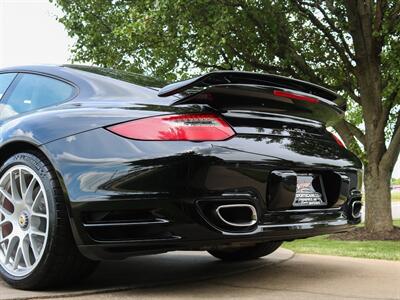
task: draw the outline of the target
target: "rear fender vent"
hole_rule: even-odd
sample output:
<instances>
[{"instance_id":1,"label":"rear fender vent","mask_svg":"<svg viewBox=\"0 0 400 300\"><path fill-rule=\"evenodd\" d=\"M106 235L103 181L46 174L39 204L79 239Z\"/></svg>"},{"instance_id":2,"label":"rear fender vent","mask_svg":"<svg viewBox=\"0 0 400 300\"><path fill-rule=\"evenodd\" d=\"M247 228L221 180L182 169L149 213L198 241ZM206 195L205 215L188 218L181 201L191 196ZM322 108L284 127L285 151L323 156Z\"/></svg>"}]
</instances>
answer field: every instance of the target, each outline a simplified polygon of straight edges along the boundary
<instances>
[{"instance_id":1,"label":"rear fender vent","mask_svg":"<svg viewBox=\"0 0 400 300\"><path fill-rule=\"evenodd\" d=\"M156 215L153 211L145 210L120 210L116 211L99 211L87 212L83 214L83 220L85 224L110 223L134 223L149 222L153 222L158 219Z\"/></svg>"},{"instance_id":2,"label":"rear fender vent","mask_svg":"<svg viewBox=\"0 0 400 300\"><path fill-rule=\"evenodd\" d=\"M164 240L180 238L168 231L169 220L165 218L157 212L149 210L127 210L123 211L104 211L86 212L82 214L83 225L89 235L93 240L113 242L122 241Z\"/></svg>"}]
</instances>

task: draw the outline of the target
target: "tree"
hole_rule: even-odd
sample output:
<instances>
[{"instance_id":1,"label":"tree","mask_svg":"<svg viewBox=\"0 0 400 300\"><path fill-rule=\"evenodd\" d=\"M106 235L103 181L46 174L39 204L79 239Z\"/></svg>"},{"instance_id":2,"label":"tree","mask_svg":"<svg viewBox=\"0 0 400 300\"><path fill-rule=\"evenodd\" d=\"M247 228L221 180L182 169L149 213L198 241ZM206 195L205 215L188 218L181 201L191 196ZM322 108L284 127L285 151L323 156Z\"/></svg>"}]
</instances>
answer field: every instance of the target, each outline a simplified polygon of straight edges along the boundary
<instances>
[{"instance_id":1,"label":"tree","mask_svg":"<svg viewBox=\"0 0 400 300\"><path fill-rule=\"evenodd\" d=\"M391 211L390 179L400 148L400 2L393 0L354 0L350 1L342 0L198 0L194 1L178 0L79 0L75 1L53 0L62 8L64 15L60 19L76 42L73 52L76 61L89 61L102 66L120 68L170 79L183 78L191 74L216 69L235 69L276 73L306 80L331 88L347 99L349 108L345 119L338 123L335 127L347 145L361 157L365 165L366 219L366 230L375 234L383 234L393 230Z\"/></svg>"}]
</instances>

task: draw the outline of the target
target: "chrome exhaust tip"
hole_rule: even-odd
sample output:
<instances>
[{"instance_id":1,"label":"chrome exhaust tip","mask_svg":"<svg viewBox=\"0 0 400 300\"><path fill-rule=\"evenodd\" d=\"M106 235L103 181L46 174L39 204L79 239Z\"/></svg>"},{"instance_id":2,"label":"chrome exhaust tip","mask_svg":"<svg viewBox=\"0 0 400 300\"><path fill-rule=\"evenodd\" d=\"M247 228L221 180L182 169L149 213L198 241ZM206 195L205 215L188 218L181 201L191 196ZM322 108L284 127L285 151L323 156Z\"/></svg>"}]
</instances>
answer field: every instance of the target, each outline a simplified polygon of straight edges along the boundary
<instances>
[{"instance_id":1,"label":"chrome exhaust tip","mask_svg":"<svg viewBox=\"0 0 400 300\"><path fill-rule=\"evenodd\" d=\"M362 202L358 200L351 202L351 213L352 217L356 219L361 217L362 203Z\"/></svg>"},{"instance_id":2,"label":"chrome exhaust tip","mask_svg":"<svg viewBox=\"0 0 400 300\"><path fill-rule=\"evenodd\" d=\"M247 204L227 204L225 205L221 205L216 208L216 213L220 220L226 224L230 226L237 227L248 227L252 226L257 223L258 219L257 210L253 205Z\"/></svg>"}]
</instances>

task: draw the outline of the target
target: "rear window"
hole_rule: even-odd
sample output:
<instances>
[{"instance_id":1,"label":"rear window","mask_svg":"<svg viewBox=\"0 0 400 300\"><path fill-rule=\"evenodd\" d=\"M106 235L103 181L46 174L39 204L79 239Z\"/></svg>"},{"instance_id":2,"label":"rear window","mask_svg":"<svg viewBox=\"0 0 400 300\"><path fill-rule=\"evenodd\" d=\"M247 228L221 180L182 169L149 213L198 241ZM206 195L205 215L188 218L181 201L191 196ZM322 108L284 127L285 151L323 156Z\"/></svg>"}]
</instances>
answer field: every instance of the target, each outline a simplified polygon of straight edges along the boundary
<instances>
[{"instance_id":1,"label":"rear window","mask_svg":"<svg viewBox=\"0 0 400 300\"><path fill-rule=\"evenodd\" d=\"M67 67L71 68L104 76L108 77L133 84L141 86L155 88L159 88L163 87L168 84L167 82L153 77L147 76L126 71L106 68L96 67L77 65L64 65Z\"/></svg>"},{"instance_id":2,"label":"rear window","mask_svg":"<svg viewBox=\"0 0 400 300\"><path fill-rule=\"evenodd\" d=\"M4 119L23 113L54 105L56 105L69 99L74 95L75 89L73 86L62 81L48 77L34 74L23 74L21 78L18 81L15 87L11 93L0 105L0 119Z\"/></svg>"}]
</instances>

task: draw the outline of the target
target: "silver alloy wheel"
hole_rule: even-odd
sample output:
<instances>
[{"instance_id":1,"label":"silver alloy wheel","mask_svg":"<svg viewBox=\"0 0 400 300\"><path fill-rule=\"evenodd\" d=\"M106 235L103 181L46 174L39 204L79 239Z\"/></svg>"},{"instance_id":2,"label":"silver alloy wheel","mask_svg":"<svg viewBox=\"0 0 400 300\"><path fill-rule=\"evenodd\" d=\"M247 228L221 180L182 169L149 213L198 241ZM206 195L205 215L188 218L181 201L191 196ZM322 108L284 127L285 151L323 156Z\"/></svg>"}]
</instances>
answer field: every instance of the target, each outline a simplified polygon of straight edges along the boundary
<instances>
[{"instance_id":1,"label":"silver alloy wheel","mask_svg":"<svg viewBox=\"0 0 400 300\"><path fill-rule=\"evenodd\" d=\"M49 226L49 213L47 197L43 183L37 174L30 168L24 165L15 165L8 170L0 179L0 265L8 274L18 277L29 275L36 268L40 261L47 243Z\"/></svg>"}]
</instances>

